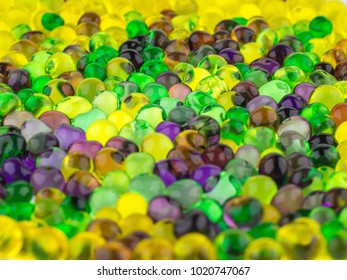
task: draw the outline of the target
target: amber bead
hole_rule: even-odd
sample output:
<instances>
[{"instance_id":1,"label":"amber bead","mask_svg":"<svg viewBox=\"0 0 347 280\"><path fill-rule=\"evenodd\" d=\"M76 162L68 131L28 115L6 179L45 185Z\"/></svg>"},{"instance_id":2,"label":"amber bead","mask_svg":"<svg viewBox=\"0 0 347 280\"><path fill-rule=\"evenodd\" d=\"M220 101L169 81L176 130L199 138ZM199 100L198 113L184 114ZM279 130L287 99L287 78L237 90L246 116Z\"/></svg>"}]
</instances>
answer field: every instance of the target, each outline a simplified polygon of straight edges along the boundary
<instances>
[{"instance_id":1,"label":"amber bead","mask_svg":"<svg viewBox=\"0 0 347 280\"><path fill-rule=\"evenodd\" d=\"M38 45L45 39L46 39L46 35L41 32L42 31L35 30L34 31L30 31L26 33L24 33L21 37L21 39L26 39L31 41Z\"/></svg>"},{"instance_id":2,"label":"amber bead","mask_svg":"<svg viewBox=\"0 0 347 280\"><path fill-rule=\"evenodd\" d=\"M96 233L102 237L107 241L111 241L116 239L121 233L121 231L119 227L114 221L107 219L96 219L89 224L87 228L87 231Z\"/></svg>"},{"instance_id":3,"label":"amber bead","mask_svg":"<svg viewBox=\"0 0 347 280\"><path fill-rule=\"evenodd\" d=\"M93 12L88 12L84 13L80 18L79 17L78 24L85 22L91 22L95 23L99 25L101 21L100 16L97 14Z\"/></svg>"},{"instance_id":4,"label":"amber bead","mask_svg":"<svg viewBox=\"0 0 347 280\"><path fill-rule=\"evenodd\" d=\"M15 93L22 89L26 88L30 88L31 84L30 79L28 72L23 69L13 69L8 75L7 84L12 88Z\"/></svg>"},{"instance_id":5,"label":"amber bead","mask_svg":"<svg viewBox=\"0 0 347 280\"><path fill-rule=\"evenodd\" d=\"M64 124L70 124L70 119L64 114L58 111L48 111L40 115L39 120L41 121L54 131L61 125Z\"/></svg>"},{"instance_id":6,"label":"amber bead","mask_svg":"<svg viewBox=\"0 0 347 280\"><path fill-rule=\"evenodd\" d=\"M202 153L202 157L207 164L213 164L218 166L222 168L224 168L230 160L234 158L234 154L231 148L226 145L222 144L217 144L209 147Z\"/></svg>"},{"instance_id":7,"label":"amber bead","mask_svg":"<svg viewBox=\"0 0 347 280\"><path fill-rule=\"evenodd\" d=\"M261 126L273 128L275 130L278 128L279 122L278 116L276 112L273 108L266 106L262 106L253 110L250 115L250 126L253 127Z\"/></svg>"},{"instance_id":8,"label":"amber bead","mask_svg":"<svg viewBox=\"0 0 347 280\"><path fill-rule=\"evenodd\" d=\"M74 173L68 180L63 188L63 192L67 195L74 196L82 196L88 198L89 196L93 191L95 189L100 186L100 183L90 172L86 171L81 171L79 170Z\"/></svg>"},{"instance_id":9,"label":"amber bead","mask_svg":"<svg viewBox=\"0 0 347 280\"><path fill-rule=\"evenodd\" d=\"M131 251L128 247L121 243L116 241L112 241L105 244L97 248L95 252L95 259L98 260L130 260L131 258Z\"/></svg>"},{"instance_id":10,"label":"amber bead","mask_svg":"<svg viewBox=\"0 0 347 280\"><path fill-rule=\"evenodd\" d=\"M340 103L336 105L332 108L332 109L330 113L331 118L333 119L336 125L337 126L338 126L343 122L347 121L347 103Z\"/></svg>"},{"instance_id":11,"label":"amber bead","mask_svg":"<svg viewBox=\"0 0 347 280\"><path fill-rule=\"evenodd\" d=\"M150 30L157 29L161 30L165 32L168 37L174 29L172 25L169 21L161 19L161 20L156 21L151 24L148 28Z\"/></svg>"},{"instance_id":12,"label":"amber bead","mask_svg":"<svg viewBox=\"0 0 347 280\"><path fill-rule=\"evenodd\" d=\"M82 22L77 26L75 30L77 35L82 35L90 37L94 34L100 31L100 28L98 24L93 22Z\"/></svg>"},{"instance_id":13,"label":"amber bead","mask_svg":"<svg viewBox=\"0 0 347 280\"><path fill-rule=\"evenodd\" d=\"M214 40L213 36L209 33L204 31L199 31L199 30L191 33L190 37L188 39L188 44L191 50L195 49L203 45L208 45L212 46L214 44Z\"/></svg>"},{"instance_id":14,"label":"amber bead","mask_svg":"<svg viewBox=\"0 0 347 280\"><path fill-rule=\"evenodd\" d=\"M114 148L103 148L96 154L93 160L94 165L94 169L95 175L96 173L99 178L103 178L109 171L116 170L124 170L124 160L125 158L123 154L116 149Z\"/></svg>"},{"instance_id":15,"label":"amber bead","mask_svg":"<svg viewBox=\"0 0 347 280\"><path fill-rule=\"evenodd\" d=\"M127 139L120 136L117 136L113 137L107 142L105 147L113 148L117 149L120 152L126 157L130 154L132 153L139 152L139 149L137 145L132 141Z\"/></svg>"},{"instance_id":16,"label":"amber bead","mask_svg":"<svg viewBox=\"0 0 347 280\"><path fill-rule=\"evenodd\" d=\"M255 32L250 28L248 27L239 25L234 28L231 33L231 38L237 42L238 42L240 46L250 42L255 42L256 36Z\"/></svg>"},{"instance_id":17,"label":"amber bead","mask_svg":"<svg viewBox=\"0 0 347 280\"><path fill-rule=\"evenodd\" d=\"M231 32L239 23L237 21L229 19L228 19L220 21L215 27L214 30L215 32L220 31L226 31Z\"/></svg>"},{"instance_id":18,"label":"amber bead","mask_svg":"<svg viewBox=\"0 0 347 280\"><path fill-rule=\"evenodd\" d=\"M178 135L175 140L174 143L175 146L183 146L191 148L197 150L197 151L202 152L206 149L206 145L207 146L205 137L196 131L192 130L185 130Z\"/></svg>"},{"instance_id":19,"label":"amber bead","mask_svg":"<svg viewBox=\"0 0 347 280\"><path fill-rule=\"evenodd\" d=\"M169 152L167 156L168 159L179 158L177 159L182 159L186 164L188 168L189 172L191 172L196 168L204 164L203 158L202 157L200 153L196 150L192 148L184 146L177 146Z\"/></svg>"},{"instance_id":20,"label":"amber bead","mask_svg":"<svg viewBox=\"0 0 347 280\"><path fill-rule=\"evenodd\" d=\"M182 52L186 54L187 55L189 54L190 50L188 43L185 42L185 41L177 39L173 40L172 40L167 43L164 50L168 53L178 52Z\"/></svg>"}]
</instances>

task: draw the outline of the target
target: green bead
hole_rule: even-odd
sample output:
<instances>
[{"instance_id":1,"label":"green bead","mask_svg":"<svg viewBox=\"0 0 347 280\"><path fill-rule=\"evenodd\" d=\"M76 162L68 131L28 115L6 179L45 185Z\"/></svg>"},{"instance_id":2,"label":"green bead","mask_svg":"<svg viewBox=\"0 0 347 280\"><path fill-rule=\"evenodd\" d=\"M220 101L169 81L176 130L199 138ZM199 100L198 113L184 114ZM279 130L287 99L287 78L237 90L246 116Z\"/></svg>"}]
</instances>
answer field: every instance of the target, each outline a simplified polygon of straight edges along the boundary
<instances>
[{"instance_id":1,"label":"green bead","mask_svg":"<svg viewBox=\"0 0 347 280\"><path fill-rule=\"evenodd\" d=\"M64 25L64 21L62 17L58 14L52 13L46 12L48 13L43 14L41 21L42 25L46 30L51 31L60 26Z\"/></svg>"},{"instance_id":2,"label":"green bead","mask_svg":"<svg viewBox=\"0 0 347 280\"><path fill-rule=\"evenodd\" d=\"M105 59L96 53L92 53L84 55L77 60L77 65L78 69L85 69L90 64L95 63L99 65L103 68L105 68L107 63L106 63ZM99 49L103 47L109 47L107 46L103 46L99 48Z\"/></svg>"},{"instance_id":3,"label":"green bead","mask_svg":"<svg viewBox=\"0 0 347 280\"><path fill-rule=\"evenodd\" d=\"M154 104L148 104L144 106L143 106L137 114L135 118L137 120L143 120L149 123L152 128L154 129L163 121L167 119L167 115L165 111L161 106Z\"/></svg>"},{"instance_id":4,"label":"green bead","mask_svg":"<svg viewBox=\"0 0 347 280\"><path fill-rule=\"evenodd\" d=\"M61 204L62 209L66 218L72 217L75 212L83 211L88 212L92 211L91 210L91 207L89 201L88 201L82 197L77 197L67 196Z\"/></svg>"},{"instance_id":5,"label":"green bead","mask_svg":"<svg viewBox=\"0 0 347 280\"><path fill-rule=\"evenodd\" d=\"M136 152L138 153L132 153L126 158L125 163L125 170L129 177L132 178L140 174L152 174L154 168L155 162L152 156L146 153Z\"/></svg>"},{"instance_id":6,"label":"green bead","mask_svg":"<svg viewBox=\"0 0 347 280\"><path fill-rule=\"evenodd\" d=\"M44 39L40 44L40 49L43 51L53 52L54 53L63 52L64 50L68 45L68 43L62 39L58 38L52 38L51 37Z\"/></svg>"},{"instance_id":7,"label":"green bead","mask_svg":"<svg viewBox=\"0 0 347 280\"><path fill-rule=\"evenodd\" d=\"M131 10L133 11L130 11L124 14L124 17L127 23L133 20L142 20L144 19L141 13L135 10Z\"/></svg>"},{"instance_id":8,"label":"green bead","mask_svg":"<svg viewBox=\"0 0 347 280\"><path fill-rule=\"evenodd\" d=\"M21 100L16 94L8 92L7 92L0 94L0 116L3 117L12 112L21 111L23 106Z\"/></svg>"},{"instance_id":9,"label":"green bead","mask_svg":"<svg viewBox=\"0 0 347 280\"><path fill-rule=\"evenodd\" d=\"M146 84L146 85L143 90L143 93L148 97L151 102L154 102L159 99L163 97L169 97L168 91L166 87L159 83L153 82Z\"/></svg>"},{"instance_id":10,"label":"green bead","mask_svg":"<svg viewBox=\"0 0 347 280\"><path fill-rule=\"evenodd\" d=\"M11 87L10 88L7 84L1 83L0 84L0 93L4 93L8 92L10 93L14 93Z\"/></svg>"},{"instance_id":11,"label":"green bead","mask_svg":"<svg viewBox=\"0 0 347 280\"><path fill-rule=\"evenodd\" d=\"M307 45L308 42L313 38L314 38L313 34L309 31L305 31L297 34L297 38L305 45Z\"/></svg>"},{"instance_id":12,"label":"green bead","mask_svg":"<svg viewBox=\"0 0 347 280\"><path fill-rule=\"evenodd\" d=\"M96 54L100 56L106 63L112 59L119 56L119 52L111 46L103 45L105 46L101 46L95 50L94 54Z\"/></svg>"},{"instance_id":13,"label":"green bead","mask_svg":"<svg viewBox=\"0 0 347 280\"><path fill-rule=\"evenodd\" d=\"M331 33L333 29L333 25L329 19L323 16L319 16L317 17L313 18L309 25L309 29L314 37L320 38L330 34Z\"/></svg>"},{"instance_id":14,"label":"green bead","mask_svg":"<svg viewBox=\"0 0 347 280\"><path fill-rule=\"evenodd\" d=\"M268 51L270 48L278 43L278 38L277 33L272 29L268 28L262 31L257 35L256 42L262 46L265 51Z\"/></svg>"},{"instance_id":15,"label":"green bead","mask_svg":"<svg viewBox=\"0 0 347 280\"><path fill-rule=\"evenodd\" d=\"M30 31L31 31L31 29L29 25L22 23L20 24L19 24L14 27L13 27L11 31L14 36L17 40L21 39L22 35Z\"/></svg>"},{"instance_id":16,"label":"green bead","mask_svg":"<svg viewBox=\"0 0 347 280\"><path fill-rule=\"evenodd\" d=\"M74 211L72 215L67 221L67 224L75 228L79 231L86 231L86 230L88 226L93 220L90 214L87 213L82 211Z\"/></svg>"},{"instance_id":17,"label":"green bead","mask_svg":"<svg viewBox=\"0 0 347 280\"><path fill-rule=\"evenodd\" d=\"M32 88L35 92L42 93L44 88L47 84L49 82L52 80L52 77L45 75L44 76L40 76L33 81Z\"/></svg>"},{"instance_id":18,"label":"green bead","mask_svg":"<svg viewBox=\"0 0 347 280\"><path fill-rule=\"evenodd\" d=\"M179 63L175 65L172 71L173 72L177 74L180 78L182 81L186 75L190 70L194 69L194 66L188 63L183 62L179 62Z\"/></svg>"},{"instance_id":19,"label":"green bead","mask_svg":"<svg viewBox=\"0 0 347 280\"><path fill-rule=\"evenodd\" d=\"M3 215L7 215L8 213L8 207L6 203L3 199L0 199L0 216Z\"/></svg>"},{"instance_id":20,"label":"green bead","mask_svg":"<svg viewBox=\"0 0 347 280\"><path fill-rule=\"evenodd\" d=\"M271 129L266 127L253 127L255 128L251 128L244 134L243 139L243 143L247 145L251 145L255 147L259 150L260 153L269 148L274 146L276 142L276 136L275 132Z\"/></svg>"},{"instance_id":21,"label":"green bead","mask_svg":"<svg viewBox=\"0 0 347 280\"><path fill-rule=\"evenodd\" d=\"M338 216L338 220L343 224L346 229L347 229L347 207L344 207L340 212Z\"/></svg>"},{"instance_id":22,"label":"green bead","mask_svg":"<svg viewBox=\"0 0 347 280\"><path fill-rule=\"evenodd\" d=\"M143 64L140 70L140 72L150 76L154 79L156 79L157 76L163 72L169 72L170 70L169 68L163 61L159 60L150 60L152 61L148 61Z\"/></svg>"},{"instance_id":23,"label":"green bead","mask_svg":"<svg viewBox=\"0 0 347 280\"><path fill-rule=\"evenodd\" d=\"M126 31L128 34L129 38L132 38L139 35L146 35L148 31L148 29L146 25L143 21L135 19L129 22L126 27Z\"/></svg>"},{"instance_id":24,"label":"green bead","mask_svg":"<svg viewBox=\"0 0 347 280\"><path fill-rule=\"evenodd\" d=\"M326 223L327 222L332 221L336 219L336 215L333 209L321 206L315 208L310 212L309 217L315 220L321 224L322 225Z\"/></svg>"},{"instance_id":25,"label":"green bead","mask_svg":"<svg viewBox=\"0 0 347 280\"><path fill-rule=\"evenodd\" d=\"M105 90L106 91L101 91L97 93L92 102L93 108L96 108L102 110L107 116L111 114L113 112L119 109L121 103L118 97L114 92Z\"/></svg>"},{"instance_id":26,"label":"green bead","mask_svg":"<svg viewBox=\"0 0 347 280\"><path fill-rule=\"evenodd\" d=\"M70 239L75 235L78 233L78 228L75 227L67 224L62 223L64 224L58 224L54 226L56 228L62 231L68 238L69 239Z\"/></svg>"},{"instance_id":27,"label":"green bead","mask_svg":"<svg viewBox=\"0 0 347 280\"><path fill-rule=\"evenodd\" d=\"M284 66L295 66L299 68L307 75L314 71L314 64L311 59L307 54L296 52L297 53L293 53L286 57L286 58L284 62Z\"/></svg>"},{"instance_id":28,"label":"green bead","mask_svg":"<svg viewBox=\"0 0 347 280\"><path fill-rule=\"evenodd\" d=\"M95 213L102 208L110 206L110 207L114 207L119 197L119 196L115 190L111 187L100 187L96 189L95 189L90 197L89 201L92 213L96 214Z\"/></svg>"},{"instance_id":29,"label":"green bead","mask_svg":"<svg viewBox=\"0 0 347 280\"><path fill-rule=\"evenodd\" d=\"M87 65L84 71L84 74L85 78L96 78L102 80L106 77L106 72L105 68L100 65L96 63L91 63Z\"/></svg>"},{"instance_id":30,"label":"green bead","mask_svg":"<svg viewBox=\"0 0 347 280\"><path fill-rule=\"evenodd\" d=\"M16 181L6 186L5 185L6 195L6 202L10 203L15 202L28 202L32 199L33 193L33 189L31 185L28 182L20 180L21 181Z\"/></svg>"},{"instance_id":31,"label":"green bead","mask_svg":"<svg viewBox=\"0 0 347 280\"><path fill-rule=\"evenodd\" d=\"M307 81L313 84L317 87L321 85L333 85L338 82L337 81L335 77L327 72L323 70L316 70L310 74Z\"/></svg>"},{"instance_id":32,"label":"green bead","mask_svg":"<svg viewBox=\"0 0 347 280\"><path fill-rule=\"evenodd\" d=\"M221 206L218 202L213 199L207 198L202 198L191 206L190 210L195 209L197 209L204 213L211 221L215 223L219 221L222 218L223 214L223 210Z\"/></svg>"},{"instance_id":33,"label":"green bead","mask_svg":"<svg viewBox=\"0 0 347 280\"><path fill-rule=\"evenodd\" d=\"M7 215L14 219L18 221L29 220L31 220L32 213L34 212L35 205L29 202L13 202L7 204Z\"/></svg>"},{"instance_id":34,"label":"green bead","mask_svg":"<svg viewBox=\"0 0 347 280\"><path fill-rule=\"evenodd\" d=\"M221 94L228 91L228 88L225 82L221 77L217 76L208 76L199 81L199 82L195 90L199 90L205 92L209 94L214 98L218 98Z\"/></svg>"},{"instance_id":35,"label":"green bead","mask_svg":"<svg viewBox=\"0 0 347 280\"><path fill-rule=\"evenodd\" d=\"M142 50L141 55L145 62L153 60L163 60L165 56L165 54L163 50L161 48L153 46L147 46L146 48Z\"/></svg>"},{"instance_id":36,"label":"green bead","mask_svg":"<svg viewBox=\"0 0 347 280\"><path fill-rule=\"evenodd\" d=\"M267 237L276 239L277 233L279 226L275 224L268 222L267 223L263 223L255 226L251 228L248 232L254 239L262 238Z\"/></svg>"},{"instance_id":37,"label":"green bead","mask_svg":"<svg viewBox=\"0 0 347 280\"><path fill-rule=\"evenodd\" d=\"M334 134L336 130L336 125L334 121L329 115L325 114L317 114L313 116L309 119L312 129L312 133L313 135L321 133L325 133Z\"/></svg>"},{"instance_id":38,"label":"green bead","mask_svg":"<svg viewBox=\"0 0 347 280\"><path fill-rule=\"evenodd\" d=\"M140 89L141 92L143 92L145 87L149 84L155 82L155 80L149 75L141 73L133 73L128 76L127 81L135 83Z\"/></svg>"},{"instance_id":39,"label":"green bead","mask_svg":"<svg viewBox=\"0 0 347 280\"><path fill-rule=\"evenodd\" d=\"M185 105L189 107L195 111L197 113L195 114L200 114L201 110L205 107L210 104L215 104L215 99L210 95L209 94L202 91L192 91L194 92L190 92L186 97L185 101Z\"/></svg>"},{"instance_id":40,"label":"green bead","mask_svg":"<svg viewBox=\"0 0 347 280\"><path fill-rule=\"evenodd\" d=\"M181 104L183 103L179 100L180 99L169 97L163 97L161 98L156 100L155 103L156 104L163 108L165 110L166 114L169 114L171 110Z\"/></svg>"},{"instance_id":41,"label":"green bead","mask_svg":"<svg viewBox=\"0 0 347 280\"><path fill-rule=\"evenodd\" d=\"M3 162L9 158L14 157L24 157L24 156L26 152L25 147L25 143L24 139L21 135L14 133L8 133L10 134L1 135L0 138L0 166L2 166Z\"/></svg>"},{"instance_id":42,"label":"green bead","mask_svg":"<svg viewBox=\"0 0 347 280\"><path fill-rule=\"evenodd\" d=\"M119 83L123 82L123 81L120 77L114 76L112 76L107 78L103 81L106 89L107 90L115 92ZM122 100L126 98L124 97L122 97ZM118 96L118 93L117 94Z\"/></svg>"},{"instance_id":43,"label":"green bead","mask_svg":"<svg viewBox=\"0 0 347 280\"><path fill-rule=\"evenodd\" d=\"M328 251L329 253L334 259L345 260L347 259L347 232L341 230L336 233L331 239L328 243Z\"/></svg>"},{"instance_id":44,"label":"green bead","mask_svg":"<svg viewBox=\"0 0 347 280\"><path fill-rule=\"evenodd\" d=\"M236 196L240 195L241 191L241 185L239 180L228 172L223 172L217 177L218 176L213 176L209 178L206 182L207 187L208 186L209 190L205 195L206 198L211 198L215 200L221 205L223 205L227 200Z\"/></svg>"},{"instance_id":45,"label":"green bead","mask_svg":"<svg viewBox=\"0 0 347 280\"><path fill-rule=\"evenodd\" d=\"M121 130L119 132L119 136L123 137L132 141L138 145L139 146L140 146L144 137L154 132L154 130L150 124L147 121L143 120L135 120L131 122L130 122L123 126Z\"/></svg>"},{"instance_id":46,"label":"green bead","mask_svg":"<svg viewBox=\"0 0 347 280\"><path fill-rule=\"evenodd\" d=\"M201 110L200 115L204 115L212 117L215 120L221 125L225 119L226 115L226 113L224 107L218 104L210 104L206 106Z\"/></svg>"},{"instance_id":47,"label":"green bead","mask_svg":"<svg viewBox=\"0 0 347 280\"><path fill-rule=\"evenodd\" d=\"M243 25L245 26L247 24L248 20L246 18L240 17L233 17L235 18L231 18L239 24L239 25Z\"/></svg>"},{"instance_id":48,"label":"green bead","mask_svg":"<svg viewBox=\"0 0 347 280\"><path fill-rule=\"evenodd\" d=\"M235 63L234 66L237 67L242 77L243 79L244 77L246 72L250 70L250 66L244 63Z\"/></svg>"},{"instance_id":49,"label":"green bead","mask_svg":"<svg viewBox=\"0 0 347 280\"><path fill-rule=\"evenodd\" d=\"M33 81L37 79L39 77L46 74L46 72L43 66L39 63L34 61L30 61L23 67L29 74L31 81Z\"/></svg>"},{"instance_id":50,"label":"green bead","mask_svg":"<svg viewBox=\"0 0 347 280\"><path fill-rule=\"evenodd\" d=\"M179 202L183 209L187 209L200 200L203 194L202 187L195 181L191 179L182 179L178 181L177 181L172 184L167 188L167 192L168 196L174 199Z\"/></svg>"},{"instance_id":51,"label":"green bead","mask_svg":"<svg viewBox=\"0 0 347 280\"><path fill-rule=\"evenodd\" d=\"M279 80L273 80L263 85L259 88L259 95L262 96L267 96L271 97L278 103L279 103L281 99L292 92L291 88L290 87L286 82Z\"/></svg>"},{"instance_id":52,"label":"green bead","mask_svg":"<svg viewBox=\"0 0 347 280\"><path fill-rule=\"evenodd\" d=\"M314 116L318 114L328 115L330 114L329 110L326 106L321 103L317 102L317 103L310 104L301 111L300 115L306 119L306 120L310 121L310 119Z\"/></svg>"},{"instance_id":53,"label":"green bead","mask_svg":"<svg viewBox=\"0 0 347 280\"><path fill-rule=\"evenodd\" d=\"M44 67L46 66L47 62L52 55L54 54L53 52L45 51L40 51L35 53L34 53L31 58L31 61L36 62L40 64Z\"/></svg>"},{"instance_id":54,"label":"green bead","mask_svg":"<svg viewBox=\"0 0 347 280\"><path fill-rule=\"evenodd\" d=\"M202 58L199 62L197 66L197 67L205 69L213 75L223 66L228 64L227 63L226 60L222 57L215 54L211 54Z\"/></svg>"},{"instance_id":55,"label":"green bead","mask_svg":"<svg viewBox=\"0 0 347 280\"><path fill-rule=\"evenodd\" d=\"M110 46L116 49L118 48L118 44L115 38L109 34L105 32L98 32L94 34L93 34L90 39L89 42L89 48L91 52L94 52L95 51L102 46Z\"/></svg>"},{"instance_id":56,"label":"green bead","mask_svg":"<svg viewBox=\"0 0 347 280\"><path fill-rule=\"evenodd\" d=\"M225 121L221 127L221 137L225 139L229 139L234 141L237 145L241 145L243 137L246 131L246 127L241 121L234 119L229 119Z\"/></svg>"},{"instance_id":57,"label":"green bead","mask_svg":"<svg viewBox=\"0 0 347 280\"><path fill-rule=\"evenodd\" d=\"M228 229L223 231L218 234L214 241L214 244L216 248L219 259L224 260L243 260L243 255L247 247L252 240L251 236L247 233L240 229L234 228L236 229Z\"/></svg>"},{"instance_id":58,"label":"green bead","mask_svg":"<svg viewBox=\"0 0 347 280\"><path fill-rule=\"evenodd\" d=\"M344 227L339 221L335 220L331 220L326 222L321 226L321 231L323 235L328 242L340 231L344 231L345 229Z\"/></svg>"},{"instance_id":59,"label":"green bead","mask_svg":"<svg viewBox=\"0 0 347 280\"><path fill-rule=\"evenodd\" d=\"M271 76L264 71L260 70L256 68L251 68L251 69L244 73L243 78L244 80L252 82L257 88L259 88L267 83L271 80Z\"/></svg>"},{"instance_id":60,"label":"green bead","mask_svg":"<svg viewBox=\"0 0 347 280\"><path fill-rule=\"evenodd\" d=\"M246 108L238 106L233 106L235 107L231 107L226 114L226 118L229 119L233 119L241 121L244 125L248 127L250 114Z\"/></svg>"},{"instance_id":61,"label":"green bead","mask_svg":"<svg viewBox=\"0 0 347 280\"><path fill-rule=\"evenodd\" d=\"M80 114L75 117L72 121L72 124L76 127L83 129L84 131L88 131L87 130L92 123L97 120L106 119L107 117L105 113L101 110L97 108L93 108L93 109L85 113Z\"/></svg>"},{"instance_id":62,"label":"green bead","mask_svg":"<svg viewBox=\"0 0 347 280\"><path fill-rule=\"evenodd\" d=\"M147 202L151 201L154 198L158 196L165 195L166 193L166 187L164 183L161 179L161 178L156 175L152 174L140 174L135 177L131 179L129 186L129 192L134 192L138 193L144 197L147 201Z\"/></svg>"},{"instance_id":63,"label":"green bead","mask_svg":"<svg viewBox=\"0 0 347 280\"><path fill-rule=\"evenodd\" d=\"M36 92L33 89L29 88L24 88L26 89L21 89L18 93L17 91L17 95L21 100L23 105L24 103L25 105L26 100Z\"/></svg>"},{"instance_id":64,"label":"green bead","mask_svg":"<svg viewBox=\"0 0 347 280\"><path fill-rule=\"evenodd\" d=\"M129 176L124 171L120 170L114 170L109 172L108 172L103 179L102 184L102 186L112 188L115 190L118 195L121 195L127 192L129 188L130 180Z\"/></svg>"},{"instance_id":65,"label":"green bead","mask_svg":"<svg viewBox=\"0 0 347 280\"><path fill-rule=\"evenodd\" d=\"M106 79L104 82L106 86L107 90L112 90L118 97L122 101L125 99L132 93L140 92L140 89L136 83L132 82L124 82L115 84L113 88L111 89L108 88L107 86ZM108 79L110 79L109 77Z\"/></svg>"},{"instance_id":66,"label":"green bead","mask_svg":"<svg viewBox=\"0 0 347 280\"><path fill-rule=\"evenodd\" d=\"M50 98L43 94L38 93L34 93L36 94L31 95L26 101L24 105L25 110L32 113L35 117L38 117L45 112L52 110L53 110L54 106L54 105Z\"/></svg>"},{"instance_id":67,"label":"green bead","mask_svg":"<svg viewBox=\"0 0 347 280\"><path fill-rule=\"evenodd\" d=\"M305 73L299 68L295 66L286 66L288 67L283 67L277 70L274 74L274 79L280 80L286 83L290 86L292 92L296 85L306 80L305 75Z\"/></svg>"},{"instance_id":68,"label":"green bead","mask_svg":"<svg viewBox=\"0 0 347 280\"><path fill-rule=\"evenodd\" d=\"M228 162L224 169L225 171L235 177L237 180L243 184L247 181L247 179L257 174L257 171L254 166L247 161L243 159L239 158L234 158Z\"/></svg>"},{"instance_id":69,"label":"green bead","mask_svg":"<svg viewBox=\"0 0 347 280\"><path fill-rule=\"evenodd\" d=\"M293 25L294 35L296 36L301 33L304 32L309 31L309 29L310 21L308 20L301 20L297 22Z\"/></svg>"}]
</instances>

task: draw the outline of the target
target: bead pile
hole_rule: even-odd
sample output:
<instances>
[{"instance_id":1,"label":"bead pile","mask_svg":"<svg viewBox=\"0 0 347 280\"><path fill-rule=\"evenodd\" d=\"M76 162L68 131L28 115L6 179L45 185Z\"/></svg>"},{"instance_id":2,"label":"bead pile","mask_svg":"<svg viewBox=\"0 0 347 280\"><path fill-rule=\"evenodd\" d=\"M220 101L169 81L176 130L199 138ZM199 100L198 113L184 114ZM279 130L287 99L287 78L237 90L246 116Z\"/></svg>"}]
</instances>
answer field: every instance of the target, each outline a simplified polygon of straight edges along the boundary
<instances>
[{"instance_id":1,"label":"bead pile","mask_svg":"<svg viewBox=\"0 0 347 280\"><path fill-rule=\"evenodd\" d=\"M153 0L6 0L1 4L0 18L0 259L229 259L347 259L347 102L347 8L340 1L278 0L184 0L157 1Z\"/></svg>"}]
</instances>

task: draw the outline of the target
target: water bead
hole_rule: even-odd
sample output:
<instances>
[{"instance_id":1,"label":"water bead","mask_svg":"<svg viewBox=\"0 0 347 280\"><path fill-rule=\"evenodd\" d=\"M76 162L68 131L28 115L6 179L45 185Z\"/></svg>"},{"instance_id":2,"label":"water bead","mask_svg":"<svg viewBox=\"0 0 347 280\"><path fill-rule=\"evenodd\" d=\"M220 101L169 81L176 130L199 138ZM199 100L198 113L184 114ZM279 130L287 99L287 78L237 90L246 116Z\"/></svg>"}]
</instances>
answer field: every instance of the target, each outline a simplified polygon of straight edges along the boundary
<instances>
[{"instance_id":1,"label":"water bead","mask_svg":"<svg viewBox=\"0 0 347 280\"><path fill-rule=\"evenodd\" d=\"M169 151L173 148L173 144L170 138L165 135L166 134L158 133L152 133L144 137L141 144L141 151L149 154L152 155L156 162L165 159Z\"/></svg>"},{"instance_id":2,"label":"water bead","mask_svg":"<svg viewBox=\"0 0 347 280\"><path fill-rule=\"evenodd\" d=\"M61 149L68 150L71 145L76 141L81 140L86 140L86 136L85 132L81 129L71 126L73 125L66 124L62 124L55 130L54 134L57 138L59 142L59 145Z\"/></svg>"},{"instance_id":3,"label":"water bead","mask_svg":"<svg viewBox=\"0 0 347 280\"><path fill-rule=\"evenodd\" d=\"M73 119L78 115L82 113L86 113L92 109L92 105L89 101L82 97L76 96L72 96L70 97L66 97L57 104L56 105L55 110L64 114L71 119Z\"/></svg>"},{"instance_id":4,"label":"water bead","mask_svg":"<svg viewBox=\"0 0 347 280\"><path fill-rule=\"evenodd\" d=\"M97 108L95 108L85 113L80 114L73 119L72 122L74 126L81 129L85 131L92 125L94 121L99 120L106 119L107 117L105 113L101 110Z\"/></svg>"},{"instance_id":5,"label":"water bead","mask_svg":"<svg viewBox=\"0 0 347 280\"><path fill-rule=\"evenodd\" d=\"M76 66L72 58L72 57L67 54L63 53L56 53L49 58L46 63L45 69L49 75L50 74L52 78L56 78L61 74L65 72L71 71L75 71L76 70Z\"/></svg>"},{"instance_id":6,"label":"water bead","mask_svg":"<svg viewBox=\"0 0 347 280\"><path fill-rule=\"evenodd\" d=\"M154 167L153 173L159 175L167 187L178 180L185 178L188 176L188 168L184 161L181 159L174 158L172 159L167 159L157 162Z\"/></svg>"},{"instance_id":7,"label":"water bead","mask_svg":"<svg viewBox=\"0 0 347 280\"><path fill-rule=\"evenodd\" d=\"M91 232L82 232L84 233L79 233L72 238L69 242L69 259L82 260L87 260L94 259L95 257L95 250L103 245L104 245L105 241L104 239L95 233Z\"/></svg>"},{"instance_id":8,"label":"water bead","mask_svg":"<svg viewBox=\"0 0 347 280\"><path fill-rule=\"evenodd\" d=\"M145 239L138 243L133 253L133 259L142 260L168 260L173 259L173 244L169 241L163 238L162 238L156 237L158 238Z\"/></svg>"},{"instance_id":9,"label":"water bead","mask_svg":"<svg viewBox=\"0 0 347 280\"><path fill-rule=\"evenodd\" d=\"M279 242L274 239L268 238L262 238L253 241L248 245L245 251L245 258L255 260L278 260L282 259L283 253L284 255L283 249Z\"/></svg>"},{"instance_id":10,"label":"water bead","mask_svg":"<svg viewBox=\"0 0 347 280\"><path fill-rule=\"evenodd\" d=\"M4 258L12 258L16 256L20 251L22 247L23 243L23 234L21 230L17 224L16 225L16 221L8 217L4 216L0 216L0 222L1 228L0 232L1 242L0 244L1 248L1 256Z\"/></svg>"}]
</instances>

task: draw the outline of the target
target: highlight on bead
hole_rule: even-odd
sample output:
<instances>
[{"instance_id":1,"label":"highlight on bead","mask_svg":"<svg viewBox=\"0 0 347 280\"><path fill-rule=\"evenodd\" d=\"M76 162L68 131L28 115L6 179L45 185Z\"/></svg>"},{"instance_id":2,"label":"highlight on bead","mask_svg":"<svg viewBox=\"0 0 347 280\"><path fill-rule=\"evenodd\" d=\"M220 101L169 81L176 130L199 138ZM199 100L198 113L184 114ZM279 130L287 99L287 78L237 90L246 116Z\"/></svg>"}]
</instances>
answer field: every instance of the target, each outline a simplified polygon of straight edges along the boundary
<instances>
[{"instance_id":1,"label":"highlight on bead","mask_svg":"<svg viewBox=\"0 0 347 280\"><path fill-rule=\"evenodd\" d=\"M59 0L13 0L2 3L0 16L0 259L39 260L170 260L317 260L347 260L347 8L341 1L279 0L185 0L156 1L152 0Z\"/></svg>"}]
</instances>

